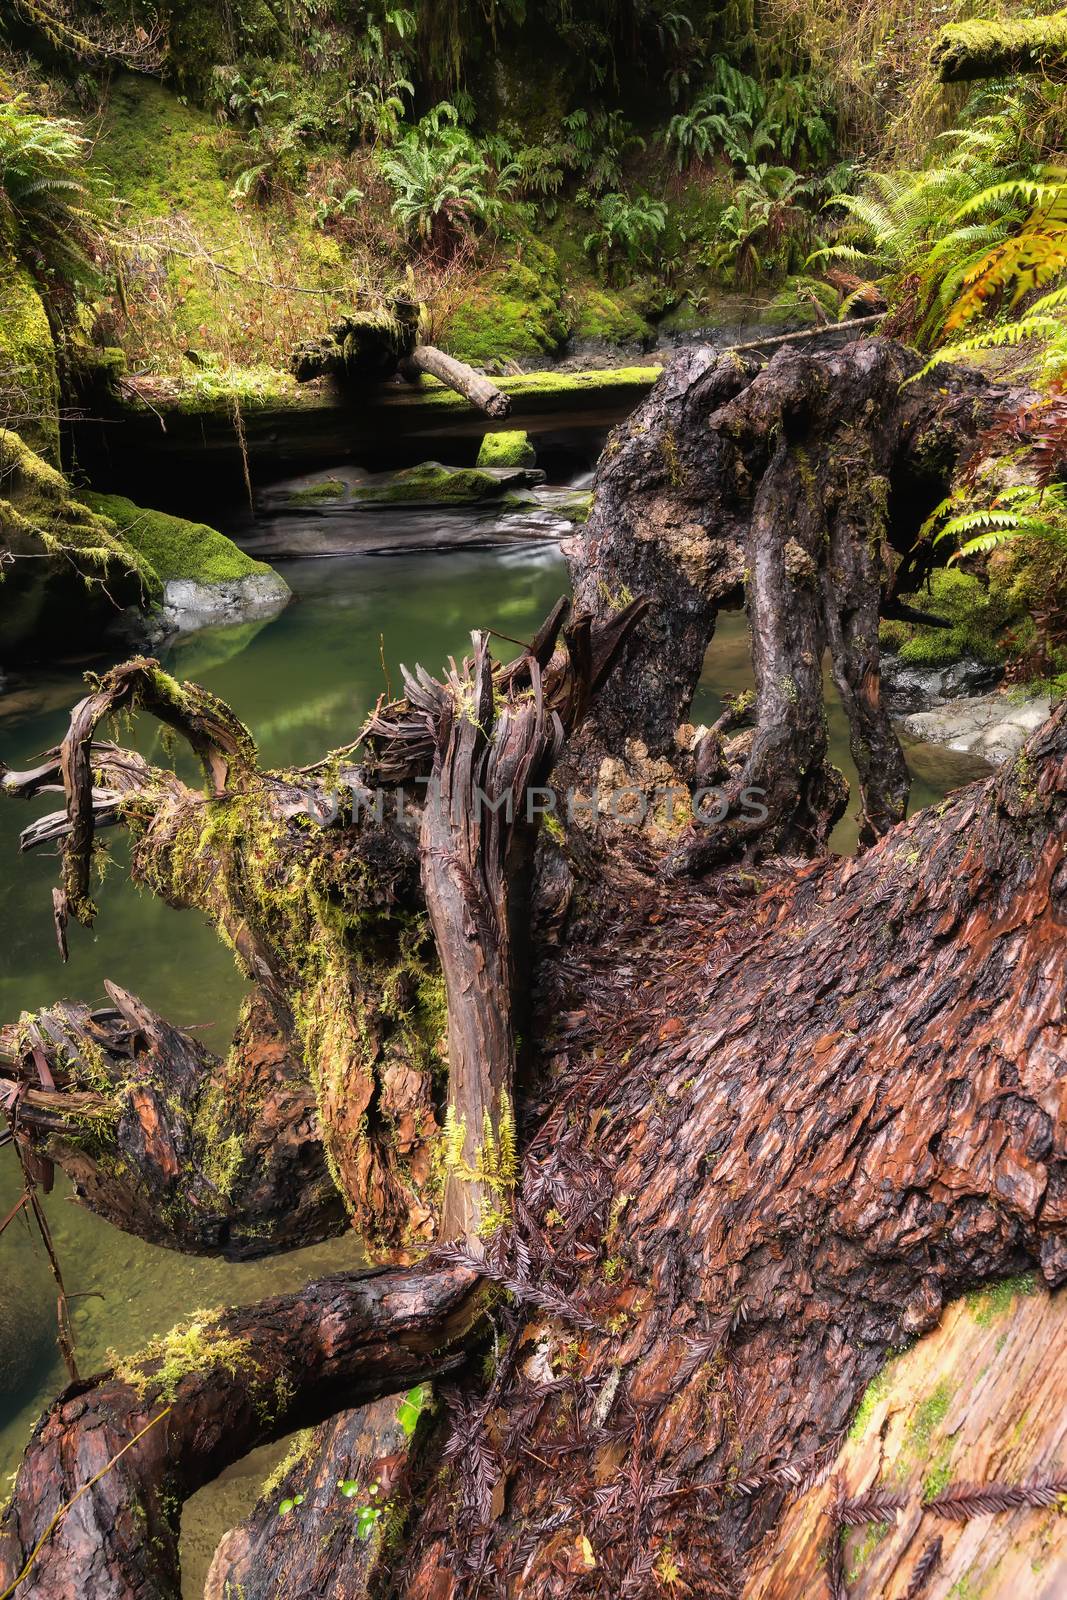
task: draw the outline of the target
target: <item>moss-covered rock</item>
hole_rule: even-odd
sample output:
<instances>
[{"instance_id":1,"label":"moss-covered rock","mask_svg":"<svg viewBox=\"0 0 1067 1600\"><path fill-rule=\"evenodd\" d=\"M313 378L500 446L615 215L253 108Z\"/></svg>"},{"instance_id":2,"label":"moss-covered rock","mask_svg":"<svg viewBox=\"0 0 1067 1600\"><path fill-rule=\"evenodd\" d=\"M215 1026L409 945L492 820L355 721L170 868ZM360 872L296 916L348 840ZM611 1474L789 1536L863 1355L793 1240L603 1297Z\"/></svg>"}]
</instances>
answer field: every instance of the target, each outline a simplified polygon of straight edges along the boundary
<instances>
[{"instance_id":1,"label":"moss-covered rock","mask_svg":"<svg viewBox=\"0 0 1067 1600\"><path fill-rule=\"evenodd\" d=\"M91 642L122 607L161 598L162 586L150 564L122 541L113 524L73 495L65 478L12 431L0 428L0 544L15 558L3 578L3 644L6 661L49 653L49 641L66 648Z\"/></svg>"},{"instance_id":2,"label":"moss-covered rock","mask_svg":"<svg viewBox=\"0 0 1067 1600\"><path fill-rule=\"evenodd\" d=\"M482 441L477 458L477 466L486 468L532 466L536 463L536 452L528 434L524 431L505 430L486 434Z\"/></svg>"},{"instance_id":3,"label":"moss-covered rock","mask_svg":"<svg viewBox=\"0 0 1067 1600\"><path fill-rule=\"evenodd\" d=\"M0 421L6 415L17 419L22 433L29 444L53 464L59 461L58 403L59 393L53 337L41 297L28 271L18 264L0 239Z\"/></svg>"},{"instance_id":4,"label":"moss-covered rock","mask_svg":"<svg viewBox=\"0 0 1067 1600\"><path fill-rule=\"evenodd\" d=\"M531 238L522 239L516 259L503 268L486 274L470 298L453 313L441 335L444 347L459 358L475 364L541 357L557 353L569 334L569 323L563 308L563 281L555 251Z\"/></svg>"},{"instance_id":5,"label":"moss-covered rock","mask_svg":"<svg viewBox=\"0 0 1067 1600\"><path fill-rule=\"evenodd\" d=\"M895 621L883 622L880 632L882 647L897 651L901 660L913 666L943 666L969 658L991 663L1005 659L1009 646L1005 633L1010 624L1023 618L1026 609L1020 597L1003 586L983 583L979 578L951 567L934 572L924 593L909 598L915 606L945 618L951 626L938 628Z\"/></svg>"},{"instance_id":6,"label":"moss-covered rock","mask_svg":"<svg viewBox=\"0 0 1067 1600\"><path fill-rule=\"evenodd\" d=\"M543 474L528 468L495 470L449 468L433 461L412 468L381 475L376 480L351 486L351 496L356 504L370 505L405 503L445 505L467 505L497 498L517 489L530 486L542 480Z\"/></svg>"},{"instance_id":7,"label":"moss-covered rock","mask_svg":"<svg viewBox=\"0 0 1067 1600\"><path fill-rule=\"evenodd\" d=\"M266 564L252 559L231 540L209 526L158 511L142 508L124 496L83 491L83 500L90 509L111 521L124 543L152 572L161 586L172 580L191 579L203 583L225 582L273 570Z\"/></svg>"},{"instance_id":8,"label":"moss-covered rock","mask_svg":"<svg viewBox=\"0 0 1067 1600\"><path fill-rule=\"evenodd\" d=\"M651 326L626 298L609 290L590 286L583 291L579 300L578 317L572 332L578 341L620 345L641 343L651 334Z\"/></svg>"}]
</instances>

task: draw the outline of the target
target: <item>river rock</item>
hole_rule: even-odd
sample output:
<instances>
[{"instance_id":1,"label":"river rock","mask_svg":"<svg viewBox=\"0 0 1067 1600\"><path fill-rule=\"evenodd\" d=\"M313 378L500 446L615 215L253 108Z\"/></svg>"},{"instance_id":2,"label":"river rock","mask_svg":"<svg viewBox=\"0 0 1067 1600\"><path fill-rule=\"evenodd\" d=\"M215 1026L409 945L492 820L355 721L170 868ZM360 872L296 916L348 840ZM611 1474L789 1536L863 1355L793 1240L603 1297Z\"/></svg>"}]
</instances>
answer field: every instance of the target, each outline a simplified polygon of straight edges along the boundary
<instances>
[{"instance_id":1,"label":"river rock","mask_svg":"<svg viewBox=\"0 0 1067 1600\"><path fill-rule=\"evenodd\" d=\"M896 653L886 652L881 658L881 677L884 702L894 715L924 711L962 697L983 695L994 689L1003 675L1003 666L969 658L943 666L919 666L905 662Z\"/></svg>"},{"instance_id":2,"label":"river rock","mask_svg":"<svg viewBox=\"0 0 1067 1600\"><path fill-rule=\"evenodd\" d=\"M945 745L950 749L978 756L994 764L1000 764L1012 758L1030 735L1050 715L1051 701L1047 695L1016 702L1001 694L991 694L956 701L904 717L902 731L910 737L929 743Z\"/></svg>"}]
</instances>

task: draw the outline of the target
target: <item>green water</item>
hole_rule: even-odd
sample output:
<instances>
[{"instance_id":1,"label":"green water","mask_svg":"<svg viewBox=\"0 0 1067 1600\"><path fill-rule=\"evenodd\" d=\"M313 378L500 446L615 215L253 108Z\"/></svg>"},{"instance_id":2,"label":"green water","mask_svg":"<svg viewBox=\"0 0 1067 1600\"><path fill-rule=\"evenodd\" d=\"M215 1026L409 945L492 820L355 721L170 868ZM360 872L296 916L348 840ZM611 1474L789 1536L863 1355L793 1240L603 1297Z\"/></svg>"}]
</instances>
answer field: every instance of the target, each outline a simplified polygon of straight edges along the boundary
<instances>
[{"instance_id":1,"label":"green water","mask_svg":"<svg viewBox=\"0 0 1067 1600\"><path fill-rule=\"evenodd\" d=\"M526 638L567 585L563 560L552 544L500 550L293 562L283 570L298 599L283 614L264 624L210 630L163 654L170 671L203 683L223 697L253 729L265 764L303 764L353 737L365 711L385 687L381 651L394 690L400 661L438 668L446 655L463 651L473 622ZM60 966L52 934L50 892L58 871L54 854L17 856L17 833L32 816L55 808L56 798L0 805L0 1021L64 996L91 1001L102 999L104 977L113 979L181 1025L196 1024L215 1048L225 1049L244 987L225 949L196 914L175 912L131 887L122 869L126 851L120 834L110 834L116 864L97 895L101 911L93 931L71 928L70 966ZM360 1250L354 1236L258 1263L236 1265L176 1255L128 1238L71 1203L61 1178L47 1204L70 1291L81 1296L73 1313L82 1372L103 1366L109 1348L127 1354L201 1305L243 1301L293 1289L322 1272L360 1264ZM0 1498L35 1417L65 1379L53 1345L54 1294L41 1252L19 1218L0 1241ZM83 692L80 663L34 674L0 699L0 760L19 768L63 736L70 706ZM199 1508L186 1522L189 1594L202 1582L204 1562L220 1531L245 1512L254 1498L262 1461L197 1497ZM751 679L743 618L722 618L693 713L698 721L712 719L722 690L746 687ZM915 791L922 804L972 775L959 759L941 753L939 770ZM12 1150L0 1149L0 1218L17 1199L20 1183ZM145 754L164 761L154 726L145 719L133 739ZM842 713L831 706L835 756L847 767ZM849 849L856 827L845 821L834 843ZM8 1392L13 1350L21 1364L15 1393Z\"/></svg>"}]
</instances>

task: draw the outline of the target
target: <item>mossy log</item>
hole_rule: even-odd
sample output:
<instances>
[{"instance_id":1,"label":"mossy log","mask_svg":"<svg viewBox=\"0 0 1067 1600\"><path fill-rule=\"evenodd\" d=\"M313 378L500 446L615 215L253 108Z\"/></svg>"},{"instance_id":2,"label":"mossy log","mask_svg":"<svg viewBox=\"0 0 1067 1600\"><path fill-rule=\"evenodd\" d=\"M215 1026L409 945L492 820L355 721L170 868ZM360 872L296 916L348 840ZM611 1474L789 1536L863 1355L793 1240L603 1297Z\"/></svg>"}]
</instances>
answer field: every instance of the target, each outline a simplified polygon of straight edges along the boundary
<instances>
[{"instance_id":1,"label":"mossy log","mask_svg":"<svg viewBox=\"0 0 1067 1600\"><path fill-rule=\"evenodd\" d=\"M399 371L416 380L423 374L431 375L495 419L505 417L510 409L509 397L487 378L464 363L432 346L418 343L419 308L410 301L397 300L391 310L355 311L344 315L326 335L301 342L293 351L289 368L299 383L327 377L345 394L357 392L369 382L384 380Z\"/></svg>"},{"instance_id":2,"label":"mossy log","mask_svg":"<svg viewBox=\"0 0 1067 1600\"><path fill-rule=\"evenodd\" d=\"M528 1600L684 1593L735 1600L772 1541L789 1493L831 1463L864 1390L892 1348L934 1327L946 1300L990 1280L1038 1271L1051 1289L1067 1283L1067 703L998 775L896 825L868 803L874 841L854 860L824 855L808 798L830 772L803 678L797 696L756 696L756 731L687 744L675 724L688 710L717 607L739 594L748 565L760 674L840 633L860 673L855 727L878 733L877 646L867 635L893 551L944 489L1005 392L962 370L900 388L915 358L881 343L821 357L781 356L758 375L742 359L683 352L638 417L609 444L577 576L593 602L562 635L558 611L512 666L490 669L481 637L468 661L435 680L420 669L366 727L358 770L364 783L390 785L436 774L449 803L407 829L357 830L348 813L316 830L277 821L299 778L324 794L356 766L352 748L300 776L233 769L225 798L199 797L200 827L158 797L145 800L134 864L175 903L202 903L231 934L245 927L279 1004L287 994L307 1065L330 1080L317 1093L331 1169L368 1218L400 1182L375 1122L382 1061L367 1047L403 974L398 905L447 990L449 1080L423 1149L446 1183L465 1181L479 1204L453 1209L459 1241L435 1246L417 1275L386 1274L379 1303L340 1301L335 1281L222 1318L173 1340L56 1404L32 1440L2 1526L0 1590L29 1565L19 1600L81 1594L177 1600L176 1503L244 1448L431 1374L435 1346L454 1375L449 1410L387 1496L389 1540L376 1544L372 1593L441 1600L488 1592ZM679 870L675 838L590 814L641 745L697 788L717 760L760 761L775 790L761 829L725 824L699 878ZM277 1498L266 1495L244 1533L263 1557L240 1568L244 1600L269 1600L295 1571L326 1592L366 1595L366 1562L347 1536L324 1542L324 1504L279 1535ZM473 829L465 802L477 783L496 799L508 761L523 785L549 762L586 805L549 829ZM311 1495L323 1495L351 1432L341 1421L312 1440L305 1468ZM91 1487L87 1480L173 1397L177 1408ZM320 960L307 954L355 903L365 914ZM871 765L868 792L897 795L891 750ZM845 566L839 580L808 541L820 529ZM361 1368L325 1369L320 1352L354 1348ZM49 1529L62 1497L86 1489L76 1509ZM260 1388L259 1365L282 1390L276 1405ZM500 1112L510 1082L515 1148Z\"/></svg>"},{"instance_id":3,"label":"mossy log","mask_svg":"<svg viewBox=\"0 0 1067 1600\"><path fill-rule=\"evenodd\" d=\"M1067 56L1067 14L1058 13L1054 16L1022 19L975 19L947 25L940 30L931 54L931 65L942 82L965 82L1054 69L1063 66Z\"/></svg>"}]
</instances>

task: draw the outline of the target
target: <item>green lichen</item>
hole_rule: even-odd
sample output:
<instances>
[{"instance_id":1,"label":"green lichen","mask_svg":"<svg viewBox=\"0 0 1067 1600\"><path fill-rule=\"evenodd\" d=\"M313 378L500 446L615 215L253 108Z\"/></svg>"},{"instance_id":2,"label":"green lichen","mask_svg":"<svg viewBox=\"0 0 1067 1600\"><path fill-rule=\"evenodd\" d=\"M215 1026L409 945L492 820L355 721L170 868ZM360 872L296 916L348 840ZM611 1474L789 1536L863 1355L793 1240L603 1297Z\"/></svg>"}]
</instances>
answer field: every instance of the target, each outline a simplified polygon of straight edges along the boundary
<instances>
[{"instance_id":1,"label":"green lichen","mask_svg":"<svg viewBox=\"0 0 1067 1600\"><path fill-rule=\"evenodd\" d=\"M1003 1316L1011 1309L1016 1297L1027 1296L1035 1293L1036 1285L1034 1274L1028 1273L1003 1280L986 1289L968 1294L966 1300L968 1310L977 1327L986 1327Z\"/></svg>"},{"instance_id":2,"label":"green lichen","mask_svg":"<svg viewBox=\"0 0 1067 1600\"><path fill-rule=\"evenodd\" d=\"M269 566L248 556L232 541L209 526L165 513L143 508L121 495L82 491L82 498L91 509L114 524L126 546L133 550L161 583L174 579L190 579L205 583L219 582L270 572Z\"/></svg>"},{"instance_id":3,"label":"green lichen","mask_svg":"<svg viewBox=\"0 0 1067 1600\"><path fill-rule=\"evenodd\" d=\"M479 468L533 466L536 461L536 452L528 434L523 431L505 430L486 434L481 443L476 463Z\"/></svg>"}]
</instances>

